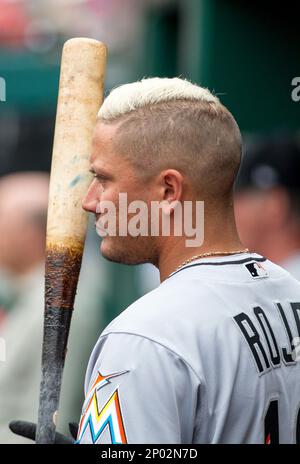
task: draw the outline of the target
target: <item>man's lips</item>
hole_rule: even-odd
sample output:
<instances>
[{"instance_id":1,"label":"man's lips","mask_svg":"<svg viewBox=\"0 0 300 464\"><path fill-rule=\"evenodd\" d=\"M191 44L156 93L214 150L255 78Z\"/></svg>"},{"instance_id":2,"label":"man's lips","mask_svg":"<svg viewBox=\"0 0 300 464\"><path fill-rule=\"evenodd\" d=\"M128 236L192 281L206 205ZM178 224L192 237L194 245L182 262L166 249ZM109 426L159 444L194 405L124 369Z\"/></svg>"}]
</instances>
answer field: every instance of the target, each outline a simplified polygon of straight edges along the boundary
<instances>
[{"instance_id":1,"label":"man's lips","mask_svg":"<svg viewBox=\"0 0 300 464\"><path fill-rule=\"evenodd\" d=\"M96 225L96 231L97 235L103 238L104 237L108 235L107 229L106 231L104 228L103 228Z\"/></svg>"},{"instance_id":2,"label":"man's lips","mask_svg":"<svg viewBox=\"0 0 300 464\"><path fill-rule=\"evenodd\" d=\"M104 237L108 235L109 235L109 230L107 222L107 218L104 222L103 224L102 219L99 214L97 221L96 219L95 223L95 227L97 235L101 236L99 237ZM105 228L104 226L105 224Z\"/></svg>"},{"instance_id":3,"label":"man's lips","mask_svg":"<svg viewBox=\"0 0 300 464\"><path fill-rule=\"evenodd\" d=\"M96 222L95 220L95 226L96 230L104 230L104 228L102 224L100 219L99 218Z\"/></svg>"}]
</instances>

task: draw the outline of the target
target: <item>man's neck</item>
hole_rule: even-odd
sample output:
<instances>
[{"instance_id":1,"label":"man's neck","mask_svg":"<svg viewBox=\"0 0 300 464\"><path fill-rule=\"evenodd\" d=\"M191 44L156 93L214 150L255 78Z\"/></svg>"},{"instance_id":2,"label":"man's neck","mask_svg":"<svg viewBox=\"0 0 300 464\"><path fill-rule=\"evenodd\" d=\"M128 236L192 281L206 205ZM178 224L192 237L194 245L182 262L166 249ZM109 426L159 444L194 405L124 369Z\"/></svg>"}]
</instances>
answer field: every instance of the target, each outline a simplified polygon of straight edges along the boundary
<instances>
[{"instance_id":1,"label":"man's neck","mask_svg":"<svg viewBox=\"0 0 300 464\"><path fill-rule=\"evenodd\" d=\"M161 283L184 262L188 259L205 253L218 252L222 255L222 252L226 254L230 252L243 250L246 248L241 242L237 232L232 205L229 205L228 208L216 210L216 208L212 209L207 205L204 212L204 241L195 247L187 246L189 237L184 236L180 237L176 236L162 237L158 261L158 266L160 273Z\"/></svg>"},{"instance_id":2,"label":"man's neck","mask_svg":"<svg viewBox=\"0 0 300 464\"><path fill-rule=\"evenodd\" d=\"M213 242L205 241L201 247L190 248L192 247L186 247L184 240L172 240L170 244L164 248L162 252L160 253L158 266L160 273L160 280L162 282L172 273L187 260L196 257L200 258L202 254L208 253L212 253L214 257L216 252L220 256L230 253L245 251L245 247L241 243L238 237L232 237L232 240L224 241L217 241Z\"/></svg>"}]
</instances>

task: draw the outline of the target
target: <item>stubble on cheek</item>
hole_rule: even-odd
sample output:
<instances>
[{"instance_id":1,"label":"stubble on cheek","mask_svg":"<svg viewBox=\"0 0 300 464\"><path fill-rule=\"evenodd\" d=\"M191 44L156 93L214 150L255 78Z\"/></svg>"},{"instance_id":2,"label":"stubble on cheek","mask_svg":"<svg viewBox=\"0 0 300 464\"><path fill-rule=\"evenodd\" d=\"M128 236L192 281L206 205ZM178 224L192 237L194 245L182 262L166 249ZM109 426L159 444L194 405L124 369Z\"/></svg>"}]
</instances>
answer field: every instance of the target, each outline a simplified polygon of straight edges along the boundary
<instances>
[{"instance_id":1,"label":"stubble on cheek","mask_svg":"<svg viewBox=\"0 0 300 464\"><path fill-rule=\"evenodd\" d=\"M135 193L133 197L124 188L122 192L127 194L125 210L124 207L124 201L120 201L119 191L114 196L110 195L109 199L114 205L114 214L109 215L102 211L97 222L102 226L108 226L102 222L105 218L113 221L112 234L108 232L106 235L102 234L102 239L100 247L101 254L107 259L111 261L126 264L139 264L149 262L153 262L154 244L153 237L151 237L151 232L149 212L151 209L143 197L145 194L141 193L141 197ZM128 207L132 201L144 201L148 208L148 212L146 213L148 226L147 229L148 236L131 236L130 221L137 213L128 213ZM105 201L109 200L104 197ZM134 189L134 185L130 186Z\"/></svg>"},{"instance_id":2,"label":"stubble on cheek","mask_svg":"<svg viewBox=\"0 0 300 464\"><path fill-rule=\"evenodd\" d=\"M103 238L100 246L101 254L107 259L111 261L129 265L147 263L154 263L155 259L154 249L151 237L140 237L142 236L135 237L128 236L124 237L107 237Z\"/></svg>"}]
</instances>

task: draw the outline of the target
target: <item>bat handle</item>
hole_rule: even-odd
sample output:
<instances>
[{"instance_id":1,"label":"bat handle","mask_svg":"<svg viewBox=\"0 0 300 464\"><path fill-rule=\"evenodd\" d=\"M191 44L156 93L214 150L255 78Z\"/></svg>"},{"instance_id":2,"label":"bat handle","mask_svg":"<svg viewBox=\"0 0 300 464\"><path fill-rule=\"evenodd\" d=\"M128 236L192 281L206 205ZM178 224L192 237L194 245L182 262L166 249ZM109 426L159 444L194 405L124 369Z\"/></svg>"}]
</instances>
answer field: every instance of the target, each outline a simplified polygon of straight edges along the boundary
<instances>
[{"instance_id":1,"label":"bat handle","mask_svg":"<svg viewBox=\"0 0 300 464\"><path fill-rule=\"evenodd\" d=\"M54 413L58 410L60 392L60 388L66 353L66 346L71 322L72 312L70 309L52 308L46 308L44 327L44 337L42 359L42 376L40 388L40 405L38 415L38 421L36 433L36 444L53 444L55 440L55 432L56 426L53 420Z\"/></svg>"}]
</instances>

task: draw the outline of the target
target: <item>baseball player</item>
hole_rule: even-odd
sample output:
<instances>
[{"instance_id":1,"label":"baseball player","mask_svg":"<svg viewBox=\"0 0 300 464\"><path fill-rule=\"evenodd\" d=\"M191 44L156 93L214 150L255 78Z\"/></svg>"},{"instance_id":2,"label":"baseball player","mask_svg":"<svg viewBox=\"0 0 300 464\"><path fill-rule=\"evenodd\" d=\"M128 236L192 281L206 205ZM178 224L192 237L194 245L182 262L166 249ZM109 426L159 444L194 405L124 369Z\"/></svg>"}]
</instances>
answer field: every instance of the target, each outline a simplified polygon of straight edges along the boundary
<instances>
[{"instance_id":1,"label":"baseball player","mask_svg":"<svg viewBox=\"0 0 300 464\"><path fill-rule=\"evenodd\" d=\"M233 116L210 91L184 80L152 78L119 87L111 92L100 109L90 162L94 178L83 201L83 208L95 215L97 232L102 236L101 253L109 260L128 264L151 263L159 268L161 281L160 286L135 302L110 323L101 335L91 355L86 374L85 397L76 442L100 444L105 443L300 443L300 366L299 362L300 312L300 285L289 273L257 253L244 249L237 234L233 211L233 186L241 159L241 135ZM119 202L119 194L125 192L129 204L137 200L146 203L149 228L153 221L150 205L154 201L161 202L160 219L170 219L170 234L140 234L120 233L123 212ZM187 246L187 233L175 234L177 206L204 201L204 241L196 246ZM104 234L105 222L113 218L106 214L109 202L115 205L118 233ZM197 223L197 213L190 209L193 223ZM133 209L128 209L126 219L132 219Z\"/></svg>"}]
</instances>

